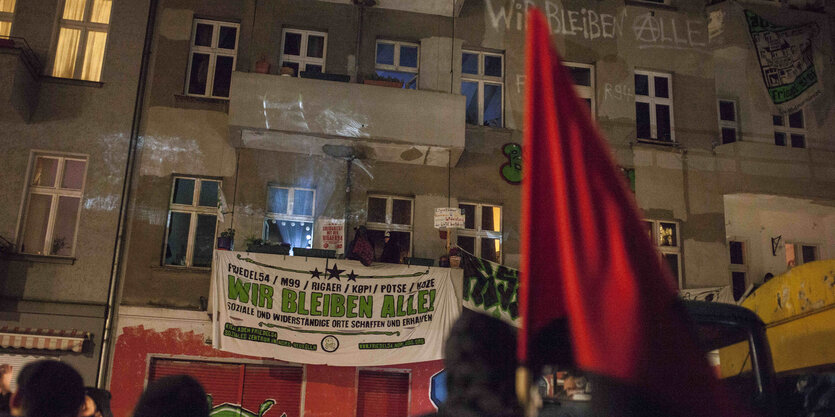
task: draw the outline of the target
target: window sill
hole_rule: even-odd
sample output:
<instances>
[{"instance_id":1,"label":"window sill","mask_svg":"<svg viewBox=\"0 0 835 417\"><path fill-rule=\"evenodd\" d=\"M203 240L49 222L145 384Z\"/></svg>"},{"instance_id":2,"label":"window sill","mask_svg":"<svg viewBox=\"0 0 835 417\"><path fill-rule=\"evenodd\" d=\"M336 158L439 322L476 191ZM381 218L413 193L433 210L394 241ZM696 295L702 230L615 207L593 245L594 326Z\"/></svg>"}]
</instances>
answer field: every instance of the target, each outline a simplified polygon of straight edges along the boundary
<instances>
[{"instance_id":1,"label":"window sill","mask_svg":"<svg viewBox=\"0 0 835 417\"><path fill-rule=\"evenodd\" d=\"M471 124L465 124L467 130L479 130L483 131L504 132L510 134L514 130L506 127L495 127L479 125Z\"/></svg>"},{"instance_id":2,"label":"window sill","mask_svg":"<svg viewBox=\"0 0 835 417\"><path fill-rule=\"evenodd\" d=\"M625 0L625 5L630 6L638 6L664 10L677 11L678 9L677 7L667 4L662 4L658 3L648 2L637 0Z\"/></svg>"},{"instance_id":3,"label":"window sill","mask_svg":"<svg viewBox=\"0 0 835 417\"><path fill-rule=\"evenodd\" d=\"M66 78L62 78L50 76L42 76L41 78L44 82L58 84L62 84L80 86L99 88L103 87L105 83L101 82Z\"/></svg>"},{"instance_id":4,"label":"window sill","mask_svg":"<svg viewBox=\"0 0 835 417\"><path fill-rule=\"evenodd\" d=\"M64 264L73 265L76 260L77 259L74 257L40 255L18 253L1 253L0 258L15 261L22 261L38 263Z\"/></svg>"},{"instance_id":5,"label":"window sill","mask_svg":"<svg viewBox=\"0 0 835 417\"><path fill-rule=\"evenodd\" d=\"M191 267L183 267L177 266L164 265L160 266L152 266L151 269L155 271L168 272L180 273L199 274L204 274L208 275L211 274L211 268Z\"/></svg>"},{"instance_id":6,"label":"window sill","mask_svg":"<svg viewBox=\"0 0 835 417\"><path fill-rule=\"evenodd\" d=\"M636 145L647 145L660 147L667 148L672 148L676 149L680 148L680 144L674 141L665 141L661 140L649 139L638 138L631 144Z\"/></svg>"},{"instance_id":7,"label":"window sill","mask_svg":"<svg viewBox=\"0 0 835 417\"><path fill-rule=\"evenodd\" d=\"M221 111L228 114L229 99L214 98L208 97L201 97L182 94L174 94L175 104L177 107L190 109L203 110Z\"/></svg>"}]
</instances>

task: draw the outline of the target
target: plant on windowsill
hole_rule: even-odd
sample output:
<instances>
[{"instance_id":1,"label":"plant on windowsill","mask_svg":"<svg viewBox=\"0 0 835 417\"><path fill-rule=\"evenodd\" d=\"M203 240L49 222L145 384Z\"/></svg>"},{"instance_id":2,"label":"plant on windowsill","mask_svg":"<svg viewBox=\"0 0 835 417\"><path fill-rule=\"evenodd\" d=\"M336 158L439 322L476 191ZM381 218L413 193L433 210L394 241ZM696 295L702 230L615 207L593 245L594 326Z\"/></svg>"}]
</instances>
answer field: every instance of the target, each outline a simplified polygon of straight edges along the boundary
<instances>
[{"instance_id":1,"label":"plant on windowsill","mask_svg":"<svg viewBox=\"0 0 835 417\"><path fill-rule=\"evenodd\" d=\"M403 87L403 81L396 78L392 77L381 76L375 73L372 73L364 78L363 83L369 85L374 85L386 87L401 88Z\"/></svg>"},{"instance_id":2,"label":"plant on windowsill","mask_svg":"<svg viewBox=\"0 0 835 417\"><path fill-rule=\"evenodd\" d=\"M233 246L235 233L235 229L229 228L219 234L221 235L217 239L217 248L220 250L232 250Z\"/></svg>"},{"instance_id":3,"label":"plant on windowsill","mask_svg":"<svg viewBox=\"0 0 835 417\"><path fill-rule=\"evenodd\" d=\"M290 244L278 243L251 236L244 241L247 247L247 252L275 254L288 255L290 250Z\"/></svg>"}]
</instances>

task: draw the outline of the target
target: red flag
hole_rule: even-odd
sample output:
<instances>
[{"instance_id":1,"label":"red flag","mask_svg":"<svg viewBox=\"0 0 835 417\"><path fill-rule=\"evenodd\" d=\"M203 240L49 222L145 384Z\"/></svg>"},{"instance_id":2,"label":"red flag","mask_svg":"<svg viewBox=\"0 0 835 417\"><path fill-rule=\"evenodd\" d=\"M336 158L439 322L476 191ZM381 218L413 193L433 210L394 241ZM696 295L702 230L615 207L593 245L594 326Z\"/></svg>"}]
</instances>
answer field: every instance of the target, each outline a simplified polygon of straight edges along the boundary
<instances>
[{"instance_id":1,"label":"red flag","mask_svg":"<svg viewBox=\"0 0 835 417\"><path fill-rule=\"evenodd\" d=\"M573 345L574 359L578 367L626 386L686 416L724 416L728 410L726 398L698 346L685 311L675 307L677 296L672 275L661 263L643 225L622 174L613 162L609 149L590 120L585 104L579 100L550 40L550 32L543 16L537 9L530 9L527 22L526 61L523 203L520 304L523 327L519 337L518 355L524 364L529 358L531 336L555 318L566 318Z\"/></svg>"}]
</instances>

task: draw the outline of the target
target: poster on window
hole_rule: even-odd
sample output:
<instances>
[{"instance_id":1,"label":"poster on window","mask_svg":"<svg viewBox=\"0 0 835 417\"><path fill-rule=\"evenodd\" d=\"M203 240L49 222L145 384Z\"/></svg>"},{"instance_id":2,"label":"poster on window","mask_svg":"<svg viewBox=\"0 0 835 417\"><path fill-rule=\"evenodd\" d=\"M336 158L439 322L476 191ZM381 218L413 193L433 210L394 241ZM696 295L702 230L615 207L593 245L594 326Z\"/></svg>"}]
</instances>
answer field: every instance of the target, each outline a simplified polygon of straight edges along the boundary
<instances>
[{"instance_id":1,"label":"poster on window","mask_svg":"<svg viewBox=\"0 0 835 417\"><path fill-rule=\"evenodd\" d=\"M379 366L441 359L443 341L459 312L449 269L381 263L366 267L356 261L225 251L215 251L213 265L213 346L218 349L239 354L274 358L291 362L343 366Z\"/></svg>"},{"instance_id":2,"label":"poster on window","mask_svg":"<svg viewBox=\"0 0 835 417\"><path fill-rule=\"evenodd\" d=\"M794 112L822 93L814 63L813 37L817 29L815 25L808 25L792 27L782 27L769 22L749 10L744 10L749 31L757 54L765 86L772 101L779 111L785 113Z\"/></svg>"},{"instance_id":3,"label":"poster on window","mask_svg":"<svg viewBox=\"0 0 835 417\"><path fill-rule=\"evenodd\" d=\"M317 219L316 236L314 246L315 248L329 250L335 250L337 255L344 253L345 221L342 219L321 218Z\"/></svg>"},{"instance_id":4,"label":"poster on window","mask_svg":"<svg viewBox=\"0 0 835 417\"><path fill-rule=\"evenodd\" d=\"M475 256L459 249L461 256L461 263L463 270L463 287L462 302L464 307L472 310L482 312L503 320L516 327L521 327L518 302L519 271Z\"/></svg>"}]
</instances>

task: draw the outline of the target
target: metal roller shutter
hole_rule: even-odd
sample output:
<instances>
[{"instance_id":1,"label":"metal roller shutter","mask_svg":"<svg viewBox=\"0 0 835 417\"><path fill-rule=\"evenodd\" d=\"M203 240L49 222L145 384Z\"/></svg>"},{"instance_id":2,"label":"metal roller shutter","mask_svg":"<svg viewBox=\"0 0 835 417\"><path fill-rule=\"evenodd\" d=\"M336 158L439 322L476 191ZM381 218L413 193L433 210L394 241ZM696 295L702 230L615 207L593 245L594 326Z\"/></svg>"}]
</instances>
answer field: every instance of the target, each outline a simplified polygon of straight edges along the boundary
<instances>
[{"instance_id":1,"label":"metal roller shutter","mask_svg":"<svg viewBox=\"0 0 835 417\"><path fill-rule=\"evenodd\" d=\"M357 417L404 417L408 416L409 396L409 374L404 372L360 371L358 384Z\"/></svg>"},{"instance_id":2,"label":"metal roller shutter","mask_svg":"<svg viewBox=\"0 0 835 417\"><path fill-rule=\"evenodd\" d=\"M301 413L301 395L303 372L303 368L298 366L268 366L246 365L244 380L243 400L242 407L256 412L265 400L271 399L277 402L264 416L280 416L283 412L289 417L299 417Z\"/></svg>"},{"instance_id":3,"label":"metal roller shutter","mask_svg":"<svg viewBox=\"0 0 835 417\"><path fill-rule=\"evenodd\" d=\"M258 415L262 405L268 400L276 401L262 417L279 417L283 412L288 417L299 417L301 412L301 389L303 377L303 368L298 366L256 365L182 360L156 359L151 364L149 381L153 381L171 375L185 374L193 377L199 381L207 393L211 395L213 406L217 407L227 403L230 411L237 410L239 405L253 414Z\"/></svg>"}]
</instances>

